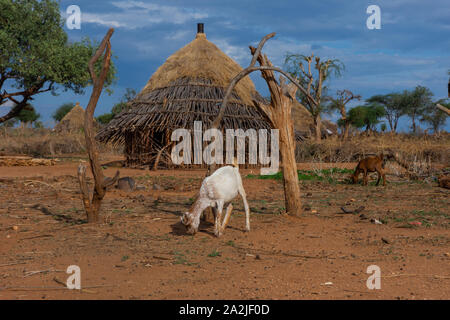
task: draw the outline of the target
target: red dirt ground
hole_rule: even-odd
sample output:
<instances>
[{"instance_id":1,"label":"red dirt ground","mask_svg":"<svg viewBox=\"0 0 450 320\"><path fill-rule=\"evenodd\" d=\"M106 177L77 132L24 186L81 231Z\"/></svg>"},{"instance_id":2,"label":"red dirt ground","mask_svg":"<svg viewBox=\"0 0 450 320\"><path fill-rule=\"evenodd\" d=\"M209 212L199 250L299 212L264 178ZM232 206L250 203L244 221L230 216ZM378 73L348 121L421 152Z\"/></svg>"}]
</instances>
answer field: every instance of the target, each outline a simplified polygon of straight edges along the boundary
<instances>
[{"instance_id":1,"label":"red dirt ground","mask_svg":"<svg viewBox=\"0 0 450 320\"><path fill-rule=\"evenodd\" d=\"M201 170L153 171L121 169L121 176L130 176L147 189L129 193L115 189L107 193L102 209L103 224L95 225L82 223L85 218L76 177L77 163L65 162L52 167L0 167L0 299L450 299L450 233L449 190L438 188L435 182L408 182L389 175L387 187L352 185L344 183L345 175L336 177L336 184L325 181L301 181L304 211L299 219L284 215L283 187L280 181L249 178L245 176L258 171L243 170L242 174L251 209L251 233L244 232L243 206L240 198L234 201L235 212L222 238L213 237L213 224L204 222L195 236L187 235L179 221L181 213L189 207L205 173ZM64 272L70 264L81 267L81 291L71 291L61 285L70 276ZM365 286L369 275L365 272L370 264L381 267L381 290L370 290ZM359 214L343 214L342 207L351 208L366 207L362 212L367 219L362 219ZM302 164L298 169L318 169L309 164ZM108 168L105 173L111 177L116 169ZM375 225L370 219L379 219L385 224ZM353 168L356 164L346 164L339 167ZM43 205L48 211L39 210Z\"/></svg>"}]
</instances>

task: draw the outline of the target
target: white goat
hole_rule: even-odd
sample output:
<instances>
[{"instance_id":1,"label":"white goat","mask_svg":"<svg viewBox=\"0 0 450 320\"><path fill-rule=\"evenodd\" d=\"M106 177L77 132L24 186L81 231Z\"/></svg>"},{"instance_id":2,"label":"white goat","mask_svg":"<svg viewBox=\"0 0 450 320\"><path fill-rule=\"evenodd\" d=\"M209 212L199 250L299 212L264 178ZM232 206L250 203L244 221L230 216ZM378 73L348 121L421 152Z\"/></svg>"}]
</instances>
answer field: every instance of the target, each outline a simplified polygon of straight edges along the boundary
<instances>
[{"instance_id":1,"label":"white goat","mask_svg":"<svg viewBox=\"0 0 450 320\"><path fill-rule=\"evenodd\" d=\"M186 227L188 233L195 234L198 230L200 222L200 217L203 211L208 207L212 207L215 217L215 235L220 238L229 221L233 207L231 202L239 193L243 200L246 217L246 231L250 231L250 225L249 208L238 167L235 165L233 166L227 166L217 169L212 175L205 178L202 183L198 197L189 211L183 214L181 221ZM221 221L224 204L228 204L225 216L222 223Z\"/></svg>"}]
</instances>

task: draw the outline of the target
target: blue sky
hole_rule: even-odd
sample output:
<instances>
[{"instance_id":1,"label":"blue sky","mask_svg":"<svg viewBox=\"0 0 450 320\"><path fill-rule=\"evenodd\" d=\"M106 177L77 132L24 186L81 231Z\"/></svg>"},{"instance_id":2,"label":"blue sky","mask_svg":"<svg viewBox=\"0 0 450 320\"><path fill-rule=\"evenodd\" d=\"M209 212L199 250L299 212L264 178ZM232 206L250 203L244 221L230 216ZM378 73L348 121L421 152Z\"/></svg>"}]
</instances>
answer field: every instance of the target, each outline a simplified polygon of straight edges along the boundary
<instances>
[{"instance_id":1,"label":"blue sky","mask_svg":"<svg viewBox=\"0 0 450 320\"><path fill-rule=\"evenodd\" d=\"M308 54L313 53L323 58L337 58L344 62L346 69L341 78L331 80L330 85L331 92L341 89L348 89L367 98L372 95L412 89L419 84L428 87L434 92L435 100L447 97L448 71L450 67L450 2L446 0L374 0L268 1L264 0L256 1L243 0L235 1L196 0L184 1L148 1L114 0L110 1L62 0L60 5L63 16L69 5L78 5L82 10L81 30L66 30L71 41L77 41L86 36L92 39L100 41L109 27L115 27L112 43L119 78L112 96L102 95L98 105L96 115L108 112L124 93L126 88L133 88L140 91L153 73L168 57L195 37L197 22L204 22L207 38L243 66L247 66L250 60L248 44L256 45L263 36L271 32L276 32L277 36L266 44L264 51L275 65L282 66L286 52ZM89 99L90 89L83 95L77 95L67 92L55 97L49 94L43 94L36 97L33 103L47 125L51 125L51 114L61 103L78 101L85 107ZM367 7L374 4L381 8L381 30L370 30L366 28ZM256 73L251 76L259 92L267 96L266 83ZM406 130L409 124L406 116L401 122L401 129ZM450 132L450 119L445 129Z\"/></svg>"}]
</instances>

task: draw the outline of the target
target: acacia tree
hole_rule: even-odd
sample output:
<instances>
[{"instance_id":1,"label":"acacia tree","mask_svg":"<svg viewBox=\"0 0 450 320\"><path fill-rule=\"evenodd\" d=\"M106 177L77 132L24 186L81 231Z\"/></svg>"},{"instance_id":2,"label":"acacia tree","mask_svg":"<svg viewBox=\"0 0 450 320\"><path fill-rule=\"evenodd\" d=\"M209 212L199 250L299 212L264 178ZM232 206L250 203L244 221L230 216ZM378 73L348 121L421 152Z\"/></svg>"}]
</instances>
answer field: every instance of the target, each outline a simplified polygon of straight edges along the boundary
<instances>
[{"instance_id":1,"label":"acacia tree","mask_svg":"<svg viewBox=\"0 0 450 320\"><path fill-rule=\"evenodd\" d=\"M348 114L348 118L352 126L356 128L365 128L365 132L369 133L375 130L376 125L380 123L380 119L385 115L385 111L383 107L379 105L375 104L365 104L367 105L358 106L350 109Z\"/></svg>"},{"instance_id":2,"label":"acacia tree","mask_svg":"<svg viewBox=\"0 0 450 320\"><path fill-rule=\"evenodd\" d=\"M331 111L339 111L341 115L341 119L339 121L341 126L345 127L344 128L343 137L342 135L343 140L347 140L350 124L350 122L347 116L347 112L346 107L349 102L353 100L360 100L362 96L353 94L350 90L338 90L335 98L331 97L327 97L329 104L325 107Z\"/></svg>"},{"instance_id":3,"label":"acacia tree","mask_svg":"<svg viewBox=\"0 0 450 320\"><path fill-rule=\"evenodd\" d=\"M321 115L323 108L321 102L322 96L327 89L325 84L332 74L339 77L344 69L343 63L336 59L330 59L323 61L318 57L314 56L314 54L307 56L299 54L290 54L288 53L285 58L285 63L287 70L297 81L300 85L306 89L307 95L301 90L297 92L297 98L302 105L309 111L313 119L315 127L316 140L321 142Z\"/></svg>"},{"instance_id":4,"label":"acacia tree","mask_svg":"<svg viewBox=\"0 0 450 320\"><path fill-rule=\"evenodd\" d=\"M432 100L433 93L428 88L421 86L417 86L414 90L407 93L406 100L406 114L411 118L412 124L412 128L414 134L417 130L416 121L421 116L433 105Z\"/></svg>"},{"instance_id":5,"label":"acacia tree","mask_svg":"<svg viewBox=\"0 0 450 320\"><path fill-rule=\"evenodd\" d=\"M384 107L385 111L385 116L388 122L391 132L396 132L399 120L402 116L406 114L409 101L408 92L404 91L403 93L392 93L384 95L377 95L373 96L366 101L372 103L378 104Z\"/></svg>"},{"instance_id":6,"label":"acacia tree","mask_svg":"<svg viewBox=\"0 0 450 320\"><path fill-rule=\"evenodd\" d=\"M0 5L0 105L10 101L14 104L7 114L0 117L0 123L17 116L21 111L34 96L46 92L56 94L60 90L71 90L77 93L83 93L83 88L92 83L86 66L90 58L95 53L95 47L88 38L82 41L70 43L64 30L58 2L53 0L1 0ZM112 84L115 78L115 69L112 65L106 80L106 85ZM96 63L96 70L100 70L102 64Z\"/></svg>"}]
</instances>

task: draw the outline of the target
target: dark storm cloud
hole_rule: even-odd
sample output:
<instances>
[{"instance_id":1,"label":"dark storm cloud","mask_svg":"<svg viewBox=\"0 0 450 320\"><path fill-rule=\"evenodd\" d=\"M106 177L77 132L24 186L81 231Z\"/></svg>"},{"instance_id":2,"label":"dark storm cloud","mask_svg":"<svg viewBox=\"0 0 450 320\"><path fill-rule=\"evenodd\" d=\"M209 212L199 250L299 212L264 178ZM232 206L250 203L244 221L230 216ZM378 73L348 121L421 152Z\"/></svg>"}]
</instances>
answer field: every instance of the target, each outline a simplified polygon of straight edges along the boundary
<instances>
[{"instance_id":1,"label":"dark storm cloud","mask_svg":"<svg viewBox=\"0 0 450 320\"><path fill-rule=\"evenodd\" d=\"M71 40L78 40L85 36L100 41L109 26L115 27L116 31L112 40L119 77L118 86L113 96L102 98L98 113L109 111L111 105L119 99L126 87L131 87L140 90L155 70L165 59L194 38L197 22L204 22L207 37L244 67L250 60L248 44L256 44L266 33L277 32L277 36L266 44L265 51L274 64L282 66L286 52L309 54L313 52L323 58L338 58L346 64L346 70L343 77L330 83L333 90L346 88L361 94L366 98L373 94L410 89L419 84L430 87L438 99L446 96L447 71L450 67L450 3L446 0L423 1L419 0L382 0L364 1L358 0L340 1L336 0L318 1L205 1L199 0L181 1L137 1L123 0L101 1L85 1L63 0L60 5L63 13L70 4L80 5L83 14L82 30L67 30ZM381 7L382 30L367 30L366 25L366 8L373 3ZM49 96L43 96L36 99L40 104L52 105L75 96L67 94L55 100ZM259 80L259 75L252 75L257 87L263 94L267 93L264 82Z\"/></svg>"}]
</instances>

